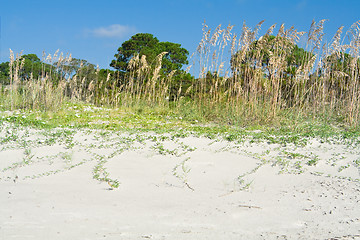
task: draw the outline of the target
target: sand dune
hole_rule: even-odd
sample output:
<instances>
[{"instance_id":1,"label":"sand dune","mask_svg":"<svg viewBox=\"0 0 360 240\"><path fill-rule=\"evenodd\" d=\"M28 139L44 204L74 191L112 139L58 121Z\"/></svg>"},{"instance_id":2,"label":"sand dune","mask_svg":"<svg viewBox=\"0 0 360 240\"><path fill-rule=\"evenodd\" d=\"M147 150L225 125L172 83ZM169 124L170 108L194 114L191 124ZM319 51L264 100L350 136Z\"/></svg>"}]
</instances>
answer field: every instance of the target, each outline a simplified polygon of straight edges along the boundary
<instances>
[{"instance_id":1,"label":"sand dune","mask_svg":"<svg viewBox=\"0 0 360 240\"><path fill-rule=\"evenodd\" d=\"M271 144L265 141L253 142L247 139L238 143L195 136L175 137L168 134L102 132L94 130L73 130L69 129L37 130L6 125L1 128L0 175L0 239L172 239L215 239L360 239L360 149L358 143L323 142L316 139L307 139L306 146Z\"/></svg>"}]
</instances>

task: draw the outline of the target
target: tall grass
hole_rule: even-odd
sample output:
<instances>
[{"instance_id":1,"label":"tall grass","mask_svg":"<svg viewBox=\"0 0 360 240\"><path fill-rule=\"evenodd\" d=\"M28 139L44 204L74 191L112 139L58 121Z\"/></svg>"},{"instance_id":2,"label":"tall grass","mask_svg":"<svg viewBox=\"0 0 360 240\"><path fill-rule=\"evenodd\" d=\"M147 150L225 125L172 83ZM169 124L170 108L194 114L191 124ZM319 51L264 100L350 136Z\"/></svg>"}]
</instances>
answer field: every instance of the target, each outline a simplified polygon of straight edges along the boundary
<instances>
[{"instance_id":1,"label":"tall grass","mask_svg":"<svg viewBox=\"0 0 360 240\"><path fill-rule=\"evenodd\" d=\"M326 120L328 118L353 127L359 125L360 91L360 29L360 21L353 24L347 32L343 35L343 26L339 28L330 43L324 42L324 19L317 23L313 21L308 32L299 32L293 27L286 29L283 23L274 34L276 25L272 25L263 35L259 36L263 22L258 23L253 30L244 23L239 34L233 33L234 27L230 25L223 29L220 24L213 32L204 22L203 29L203 37L200 42L193 60L195 67L198 71L196 80L186 89L181 89L181 83L176 91L175 97L170 97L171 89L174 84L174 71L167 75L161 74L162 59L167 53L163 52L151 63L146 60L146 56L134 55L128 66L128 74L122 75L109 72L105 78L99 77L99 69L94 76L85 75L80 71L70 75L65 66L71 61L71 55L65 57L61 54L48 55L43 61L51 64L56 75L44 71L37 80L31 76L25 79L19 78L23 63L21 54L16 56L10 51L10 85L1 87L1 104L9 109L25 109L56 110L66 101L77 101L117 107L138 108L146 106L151 108L158 107L168 111L175 111L179 114L230 124L275 123L288 118L298 119L309 118ZM297 47L300 39L305 46L305 51Z\"/></svg>"},{"instance_id":2,"label":"tall grass","mask_svg":"<svg viewBox=\"0 0 360 240\"><path fill-rule=\"evenodd\" d=\"M351 125L357 125L359 121L360 94L359 81L360 20L353 24L342 41L341 35L343 27L339 28L330 44L323 42L323 28L325 19L317 23L313 22L308 33L298 31L292 27L286 30L284 23L280 26L278 32L272 36L275 26L271 26L263 36L257 37L263 22L262 20L253 30L244 24L240 35L230 33L234 26L229 26L223 29L219 26L212 32L205 23L203 30L203 37L198 48L198 60L200 72L199 82L194 100L200 108L207 108L220 115L222 111L232 114L234 119L256 120L263 121L275 120L287 113L295 113L299 116L330 117L345 118L342 120ZM298 60L291 63L294 51L299 49L296 45L300 39L306 41L306 50ZM224 52L230 52L230 65L228 70L224 72L224 66L228 63L222 59ZM340 44L346 39L348 44Z\"/></svg>"}]
</instances>

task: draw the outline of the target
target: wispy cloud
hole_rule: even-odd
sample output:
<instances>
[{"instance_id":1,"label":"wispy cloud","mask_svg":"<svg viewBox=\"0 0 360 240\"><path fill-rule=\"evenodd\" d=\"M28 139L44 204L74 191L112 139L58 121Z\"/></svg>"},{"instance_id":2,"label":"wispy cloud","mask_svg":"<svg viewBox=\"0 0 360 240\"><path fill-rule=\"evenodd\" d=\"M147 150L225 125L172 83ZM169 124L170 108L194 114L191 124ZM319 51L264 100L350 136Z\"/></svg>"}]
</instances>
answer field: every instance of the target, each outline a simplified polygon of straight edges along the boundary
<instances>
[{"instance_id":1,"label":"wispy cloud","mask_svg":"<svg viewBox=\"0 0 360 240\"><path fill-rule=\"evenodd\" d=\"M113 24L113 25L102 27L97 28L88 30L86 30L86 33L96 37L105 38L123 38L135 32L136 31L134 27L126 26L118 24Z\"/></svg>"},{"instance_id":2,"label":"wispy cloud","mask_svg":"<svg viewBox=\"0 0 360 240\"><path fill-rule=\"evenodd\" d=\"M296 4L297 11L298 10L304 10L307 6L307 0L303 0L299 2Z\"/></svg>"}]
</instances>

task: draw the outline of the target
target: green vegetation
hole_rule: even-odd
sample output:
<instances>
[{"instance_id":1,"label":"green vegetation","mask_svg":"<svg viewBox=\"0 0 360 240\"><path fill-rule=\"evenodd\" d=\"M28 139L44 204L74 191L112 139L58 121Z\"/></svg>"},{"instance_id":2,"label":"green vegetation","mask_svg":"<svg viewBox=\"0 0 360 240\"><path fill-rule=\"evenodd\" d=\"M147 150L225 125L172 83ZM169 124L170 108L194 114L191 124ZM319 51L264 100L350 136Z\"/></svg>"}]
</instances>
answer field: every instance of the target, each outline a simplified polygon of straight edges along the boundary
<instances>
[{"instance_id":1,"label":"green vegetation","mask_svg":"<svg viewBox=\"0 0 360 240\"><path fill-rule=\"evenodd\" d=\"M189 63L188 51L176 43L161 42L151 34L140 33L133 36L119 47L110 65L116 70L100 69L89 62L57 53L46 56L41 60L34 54L25 55L10 53L10 62L0 64L0 98L1 120L44 128L61 127L77 127L111 129L141 129L145 131L175 131L182 135L181 129L192 132L205 132L208 138L221 133L228 141L240 141L243 136L254 130L261 130L252 136L255 142L257 138L265 138L270 142L294 142L304 144L304 137L320 136L325 139L335 135L347 138L359 134L360 86L359 36L358 31L360 22L355 22L343 37L350 40L341 46L343 27L339 28L331 44L322 44L324 21L313 22L307 35L307 46L304 50L297 45L300 37L304 38L305 34L293 28L285 29L284 25L280 26L277 34L273 34L275 25L271 26L261 38L256 37L263 23L262 21L253 30L244 24L241 34L232 33L233 25L223 29L219 26L212 32L205 23L203 30L204 34L196 53L191 60L200 73L191 76L189 72L190 65L186 71L181 68Z\"/></svg>"},{"instance_id":2,"label":"green vegetation","mask_svg":"<svg viewBox=\"0 0 360 240\"><path fill-rule=\"evenodd\" d=\"M172 171L173 175L177 178L186 186L190 189L190 190L195 191L189 184L188 179L188 175L191 170L191 168L184 164L191 159L188 157L180 163L175 166Z\"/></svg>"}]
</instances>

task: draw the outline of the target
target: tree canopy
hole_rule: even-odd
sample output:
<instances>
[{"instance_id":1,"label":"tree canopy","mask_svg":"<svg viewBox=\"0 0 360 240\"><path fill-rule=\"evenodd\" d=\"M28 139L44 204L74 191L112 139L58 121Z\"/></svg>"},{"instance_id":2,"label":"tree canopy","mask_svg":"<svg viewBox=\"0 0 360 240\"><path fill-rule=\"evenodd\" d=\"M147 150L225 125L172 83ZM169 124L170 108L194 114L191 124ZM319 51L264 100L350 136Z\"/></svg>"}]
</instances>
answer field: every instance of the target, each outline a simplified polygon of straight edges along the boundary
<instances>
[{"instance_id":1,"label":"tree canopy","mask_svg":"<svg viewBox=\"0 0 360 240\"><path fill-rule=\"evenodd\" d=\"M36 54L27 54L20 57L21 62L24 58L24 64L22 68L19 73L20 78L24 79L28 79L32 77L34 79L38 79L41 75L45 74L49 74L51 73L53 78L57 77L53 74L56 74L56 72L51 70L55 69L52 65L44 63L40 60ZM4 62L0 64L0 83L4 84L8 84L9 82L9 62Z\"/></svg>"},{"instance_id":2,"label":"tree canopy","mask_svg":"<svg viewBox=\"0 0 360 240\"><path fill-rule=\"evenodd\" d=\"M232 55L231 64L232 70L235 72L239 71L245 64L249 67L256 68L261 68L264 72L267 75L271 74L270 67L270 62L271 56L277 57L279 59L283 59L282 72L283 76L286 76L291 78L295 75L296 69L297 69L306 62L308 62L313 56L313 54L304 50L288 40L282 37L269 35L267 36L263 36L262 40L257 40L251 43L248 50L242 59L241 56L241 51L237 52L233 57Z\"/></svg>"},{"instance_id":3,"label":"tree canopy","mask_svg":"<svg viewBox=\"0 0 360 240\"><path fill-rule=\"evenodd\" d=\"M142 59L146 60L146 64L149 65L152 71L157 67L157 56L162 56L161 68L159 72L162 76L172 75L171 79L172 83L169 90L170 92L170 99L174 99L174 96L183 95L185 90L190 86L194 78L188 73L182 70L183 65L189 64L187 58L189 53L186 49L181 47L181 44L169 42L161 42L151 34L147 33L139 33L134 35L128 40L123 43L118 49L116 54L114 55L115 59L111 62L110 66L116 69L124 80L129 79L125 75L131 72L130 68L132 59ZM138 79L140 85L147 81L147 79L142 80ZM145 65L142 62L138 67ZM150 75L145 78L151 79ZM149 73L151 76L152 72Z\"/></svg>"},{"instance_id":4,"label":"tree canopy","mask_svg":"<svg viewBox=\"0 0 360 240\"><path fill-rule=\"evenodd\" d=\"M123 43L118 49L116 54L114 55L115 59L111 62L110 66L120 71L124 72L128 72L128 66L131 59L133 57L137 54L141 55L139 56L145 55L148 63L151 64L153 63L158 55L163 52L168 52L163 56L162 69L162 73L169 73L174 70L180 70L184 64L188 64L187 57L189 53L186 49L182 48L180 44L168 42L161 42L155 37L151 34L147 33L138 33Z\"/></svg>"}]
</instances>

